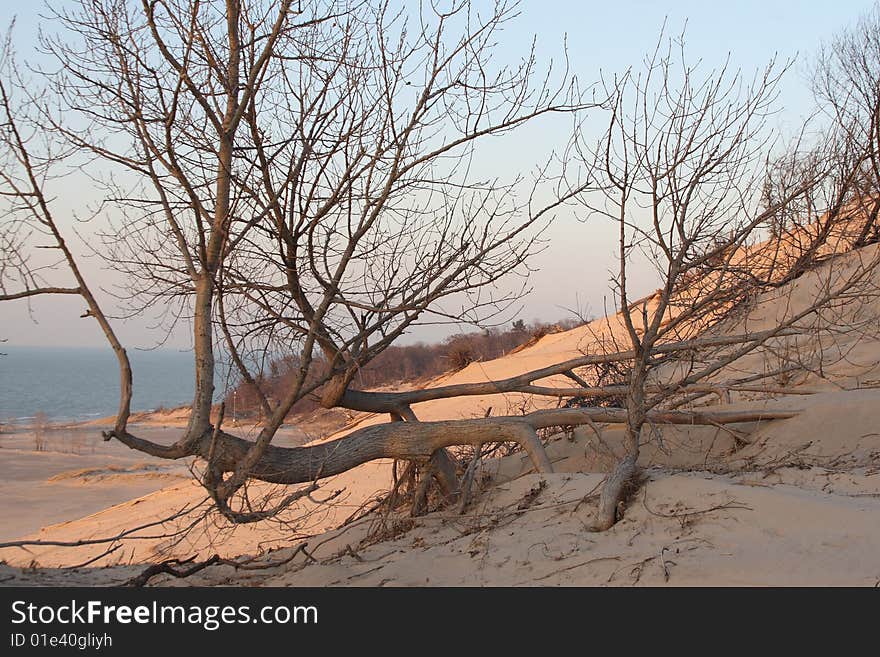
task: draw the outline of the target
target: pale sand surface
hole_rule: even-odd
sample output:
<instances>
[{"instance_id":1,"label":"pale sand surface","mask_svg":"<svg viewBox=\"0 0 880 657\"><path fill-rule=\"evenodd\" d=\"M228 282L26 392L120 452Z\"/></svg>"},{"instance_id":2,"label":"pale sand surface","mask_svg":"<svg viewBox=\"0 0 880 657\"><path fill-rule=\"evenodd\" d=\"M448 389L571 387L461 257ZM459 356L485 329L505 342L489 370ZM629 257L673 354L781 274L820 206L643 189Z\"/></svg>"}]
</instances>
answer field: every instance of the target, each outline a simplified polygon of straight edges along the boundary
<instances>
[{"instance_id":1,"label":"pale sand surface","mask_svg":"<svg viewBox=\"0 0 880 657\"><path fill-rule=\"evenodd\" d=\"M160 575L154 584L341 585L587 585L668 584L672 585L803 584L874 585L880 581L880 337L880 303L874 299L843 311L842 322L869 319L875 331L853 336L819 332L776 341L776 352L755 353L715 375L715 383L774 368L781 349L804 355L805 368L774 384L814 395L735 393L728 405L711 396L701 401L715 408L791 408L802 410L796 418L735 426L736 433L715 427L660 427L640 457L648 480L626 507L624 518L607 533L589 533L586 528L595 505L595 491L620 448L620 428L605 426L557 435L548 446L555 474L538 476L521 453L485 462L483 483L465 516L447 508L418 519L390 516L380 526L373 515L339 529L343 521L390 485L390 463L370 462L323 483L316 499L343 490L328 506L305 501L280 521L233 527L213 516L185 521L195 523L189 533L170 536L183 519L101 556L107 545L61 548L44 546L1 550L0 582L15 583L111 584L122 582L149 562L171 557L257 555L256 564L272 565L307 537L311 560L301 553L285 565L249 570L217 565L183 581ZM79 518L31 532L31 538L66 541L110 536L200 502L205 492L188 478ZM491 362L473 364L435 384L503 378L577 356L621 330L619 317L545 337L530 347ZM747 319L717 327L716 332L734 334L771 326L775 318L805 307L821 287L827 266L761 298ZM491 405L494 415L556 404L554 400L525 399L522 395L492 395L425 402L413 408L422 420L481 417ZM32 488L70 484L46 483L46 471L24 465ZM120 489L121 483L112 479L77 486ZM822 378L807 356L822 352ZM384 416L362 416L360 425L388 421ZM95 568L56 570L95 559ZM34 561L46 569L35 572L18 570ZM131 453L128 465L147 462L143 455ZM106 459L118 455L119 445L107 445ZM852 253L833 263L845 269ZM861 251L866 258L878 250L876 244ZM253 497L271 487L257 485Z\"/></svg>"},{"instance_id":2,"label":"pale sand surface","mask_svg":"<svg viewBox=\"0 0 880 657\"><path fill-rule=\"evenodd\" d=\"M14 433L0 434L0 495L5 502L0 525L0 541L6 541L38 531L43 526L74 520L161 489L173 483L190 479L191 459L171 462L133 451L116 441L103 441L99 424L90 423L86 426L58 428L44 432L45 446L39 451L35 450L34 432L22 429ZM180 436L180 427L153 424L134 425L139 435L161 443L171 443ZM307 438L293 427L280 431L278 445L301 445Z\"/></svg>"}]
</instances>

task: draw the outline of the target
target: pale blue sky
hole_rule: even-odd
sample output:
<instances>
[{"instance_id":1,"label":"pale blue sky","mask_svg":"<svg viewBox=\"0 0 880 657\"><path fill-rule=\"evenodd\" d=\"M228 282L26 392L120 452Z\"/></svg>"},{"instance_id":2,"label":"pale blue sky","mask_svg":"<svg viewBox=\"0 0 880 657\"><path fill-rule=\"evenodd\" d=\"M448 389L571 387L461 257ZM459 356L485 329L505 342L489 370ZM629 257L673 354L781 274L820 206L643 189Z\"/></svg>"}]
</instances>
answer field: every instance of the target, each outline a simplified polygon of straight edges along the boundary
<instances>
[{"instance_id":1,"label":"pale blue sky","mask_svg":"<svg viewBox=\"0 0 880 657\"><path fill-rule=\"evenodd\" d=\"M734 65L750 73L778 53L780 59L798 57L796 64L781 84L779 125L796 126L811 109L811 97L803 75L820 42L854 21L874 4L869 0L845 0L813 2L789 0L706 2L691 1L661 2L622 0L615 2L580 2L569 0L525 1L520 18L503 33L497 57L515 59L537 34L539 57L559 56L563 37L567 33L571 66L585 83L597 80L600 71L614 73L636 65L655 44L664 19L669 33L678 34L685 24L690 61L702 59L708 67L722 63L729 54ZM548 236L552 243L532 264L541 270L532 275L533 293L523 301L522 318L552 320L566 315L564 308L589 305L594 314L600 313L608 285L608 271L613 265L613 241L608 229L581 224L562 214ZM102 338L92 320L78 320L82 304L74 299L57 298L32 302L34 324L23 301L0 305L0 336L17 345L102 345ZM6 24L17 15L17 47L22 58L29 54L41 10L39 1L0 0L0 22ZM521 138L514 157L497 162L499 169L539 160L551 135L537 130ZM148 346L160 338L147 318L135 318L120 324L120 332L130 346ZM112 280L95 262L85 268L102 284ZM425 330L409 339L441 337L439 332ZM182 334L174 339L173 346L185 347L190 339ZM654 284L646 274L639 283L647 292ZM497 164L490 162L483 165L492 168Z\"/></svg>"}]
</instances>

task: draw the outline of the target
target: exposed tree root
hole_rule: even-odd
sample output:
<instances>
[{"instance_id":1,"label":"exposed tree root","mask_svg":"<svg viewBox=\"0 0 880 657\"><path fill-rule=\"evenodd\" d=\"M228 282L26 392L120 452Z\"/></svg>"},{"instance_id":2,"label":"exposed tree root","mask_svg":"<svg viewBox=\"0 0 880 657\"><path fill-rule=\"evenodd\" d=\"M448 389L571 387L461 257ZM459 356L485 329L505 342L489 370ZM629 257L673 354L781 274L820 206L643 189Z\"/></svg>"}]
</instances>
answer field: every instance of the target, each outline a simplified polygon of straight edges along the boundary
<instances>
[{"instance_id":1,"label":"exposed tree root","mask_svg":"<svg viewBox=\"0 0 880 657\"><path fill-rule=\"evenodd\" d=\"M619 462L613 471L609 474L601 493L594 523L590 528L593 531L604 531L615 525L621 514L620 507L627 494L634 486L638 478L637 453L627 456Z\"/></svg>"},{"instance_id":2,"label":"exposed tree root","mask_svg":"<svg viewBox=\"0 0 880 657\"><path fill-rule=\"evenodd\" d=\"M179 564L188 563L188 561L182 561L175 559L152 565L147 568L137 576L125 582L124 586L133 587L142 587L146 585L152 577L161 574L168 574L177 578L186 578L210 566L225 561L215 554L212 557L205 561L197 563L187 568L178 570L172 567L173 564Z\"/></svg>"}]
</instances>

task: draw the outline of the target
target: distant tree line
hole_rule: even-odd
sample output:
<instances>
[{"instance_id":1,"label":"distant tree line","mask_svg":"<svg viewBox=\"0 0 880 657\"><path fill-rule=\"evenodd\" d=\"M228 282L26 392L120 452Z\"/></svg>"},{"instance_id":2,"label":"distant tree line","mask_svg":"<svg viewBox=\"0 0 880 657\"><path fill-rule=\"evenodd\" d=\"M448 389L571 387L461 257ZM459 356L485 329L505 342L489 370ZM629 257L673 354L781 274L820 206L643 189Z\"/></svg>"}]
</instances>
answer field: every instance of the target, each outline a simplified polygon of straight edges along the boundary
<instances>
[{"instance_id":1,"label":"distant tree line","mask_svg":"<svg viewBox=\"0 0 880 657\"><path fill-rule=\"evenodd\" d=\"M452 335L438 343L419 343L403 346L391 346L359 370L351 385L357 389L377 388L403 382L413 382L460 370L472 362L485 361L500 357L517 348L535 341L546 335L574 328L585 323L579 319L564 319L549 324L536 320L529 324L520 319L513 322L510 328L494 328ZM265 373L254 378L254 384L242 380L227 394L226 403L230 409L233 405L233 396L237 415L259 415L260 401L256 386L267 398L278 399L298 374L302 364L294 354L270 360ZM320 406L320 389L312 396L301 399L291 410L291 414L307 412ZM317 376L323 376L322 369L330 366L324 362L315 367Z\"/></svg>"}]
</instances>

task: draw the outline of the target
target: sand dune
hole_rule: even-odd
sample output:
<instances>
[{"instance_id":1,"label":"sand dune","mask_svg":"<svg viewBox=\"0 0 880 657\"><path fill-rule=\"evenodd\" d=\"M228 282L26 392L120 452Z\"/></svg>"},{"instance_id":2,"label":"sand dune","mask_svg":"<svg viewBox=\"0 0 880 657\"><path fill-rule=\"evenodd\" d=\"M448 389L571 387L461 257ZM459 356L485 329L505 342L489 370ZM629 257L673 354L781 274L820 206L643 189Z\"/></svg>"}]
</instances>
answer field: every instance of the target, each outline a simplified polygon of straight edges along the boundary
<instances>
[{"instance_id":1,"label":"sand dune","mask_svg":"<svg viewBox=\"0 0 880 657\"><path fill-rule=\"evenodd\" d=\"M616 526L600 535L586 531L598 486L620 450L621 429L612 426L584 427L553 437L547 447L555 472L551 475L536 475L522 453L483 462L482 486L466 515L443 509L421 518L370 516L340 528L340 524L390 486L390 462L373 461L322 483L317 499L342 491L329 505L306 501L280 520L234 528L198 506L205 492L193 481L183 481L70 522L48 526L29 537L57 541L113 536L140 523L158 521L187 506L195 511L161 527L148 528L104 556L108 544L66 548L43 546L0 550L8 564L22 566L35 562L49 570L28 573L6 566L0 574L9 583L49 583L61 577L56 569L96 559L94 567L67 572L65 582L112 583L125 580L145 562L164 558L251 555L250 570L216 565L184 581L158 577L156 584L345 585L632 585L838 584L873 585L880 581L880 336L880 301L871 298L847 306L834 321L864 324L864 331L836 336L820 318L802 335L783 338L717 373L713 380L719 384L753 372L770 371L783 349L803 354L805 366L775 384L791 393L735 392L725 404L712 395L700 401L718 408L795 408L801 411L795 418L736 426L734 431L712 427L658 427L640 456L648 478ZM510 376L580 355L622 330L619 316L546 337L526 348L493 361L475 363L431 385L484 381ZM831 268L844 274L857 257L873 257L880 245L842 256L759 298L748 315L712 330L734 334L773 325L777 318L808 306ZM490 406L494 415L554 405L556 400L514 394L478 396L425 402L413 408L421 420L482 417ZM115 469L111 465L78 473L73 480L108 482L115 477L163 472L152 465ZM303 539L310 551L276 567ZM361 415L358 426L387 421L387 417ZM273 488L259 483L250 490L255 499Z\"/></svg>"}]
</instances>

